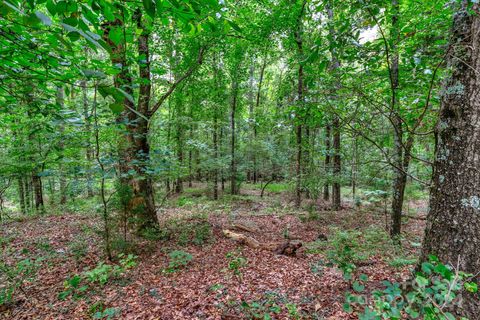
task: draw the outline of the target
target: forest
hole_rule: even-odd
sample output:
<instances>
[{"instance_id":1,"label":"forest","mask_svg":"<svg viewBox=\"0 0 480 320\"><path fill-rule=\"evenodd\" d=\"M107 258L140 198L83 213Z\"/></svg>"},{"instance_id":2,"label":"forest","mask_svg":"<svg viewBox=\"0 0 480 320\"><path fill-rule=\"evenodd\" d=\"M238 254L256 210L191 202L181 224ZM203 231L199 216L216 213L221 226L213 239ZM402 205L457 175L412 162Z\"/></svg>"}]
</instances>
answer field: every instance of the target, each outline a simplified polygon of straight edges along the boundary
<instances>
[{"instance_id":1,"label":"forest","mask_svg":"<svg viewBox=\"0 0 480 320\"><path fill-rule=\"evenodd\" d=\"M471 0L0 0L0 319L241 319L480 320L480 2Z\"/></svg>"}]
</instances>

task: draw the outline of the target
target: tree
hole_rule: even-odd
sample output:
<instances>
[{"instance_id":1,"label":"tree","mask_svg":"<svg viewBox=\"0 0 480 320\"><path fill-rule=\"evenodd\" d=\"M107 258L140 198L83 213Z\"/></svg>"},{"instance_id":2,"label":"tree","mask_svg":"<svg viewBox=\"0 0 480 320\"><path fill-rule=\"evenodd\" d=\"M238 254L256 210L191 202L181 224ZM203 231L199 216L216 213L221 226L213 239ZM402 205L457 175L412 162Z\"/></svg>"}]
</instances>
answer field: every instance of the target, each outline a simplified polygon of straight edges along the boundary
<instances>
[{"instance_id":1,"label":"tree","mask_svg":"<svg viewBox=\"0 0 480 320\"><path fill-rule=\"evenodd\" d=\"M478 169L480 165L480 125L478 121L480 114L480 82L478 74L480 67L480 19L478 15L480 6L476 3L465 0L457 4L453 19L452 32L448 57L448 64L452 73L444 82L438 122L436 128L437 143L435 159L435 168L431 191L430 208L424 242L422 260L428 259L428 255L435 255L443 261L468 272L475 274L477 281L480 268L480 255L478 249L480 242L480 196L478 192L480 188L480 175ZM465 293L462 305L458 307L459 313L472 319L479 317L480 301L474 294Z\"/></svg>"}]
</instances>

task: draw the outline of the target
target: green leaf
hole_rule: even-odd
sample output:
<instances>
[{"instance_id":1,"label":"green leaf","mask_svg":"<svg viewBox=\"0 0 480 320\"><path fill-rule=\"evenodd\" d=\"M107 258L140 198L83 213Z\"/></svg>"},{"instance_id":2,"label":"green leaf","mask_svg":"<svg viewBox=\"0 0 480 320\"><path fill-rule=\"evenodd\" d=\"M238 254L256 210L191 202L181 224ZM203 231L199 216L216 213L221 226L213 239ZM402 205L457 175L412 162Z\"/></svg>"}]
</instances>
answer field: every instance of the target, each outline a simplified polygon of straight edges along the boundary
<instances>
[{"instance_id":1,"label":"green leaf","mask_svg":"<svg viewBox=\"0 0 480 320\"><path fill-rule=\"evenodd\" d=\"M228 24L236 31L240 33L242 32L241 28L233 21L229 20L227 20Z\"/></svg>"},{"instance_id":2,"label":"green leaf","mask_svg":"<svg viewBox=\"0 0 480 320\"><path fill-rule=\"evenodd\" d=\"M123 32L122 28L116 27L111 29L110 30L108 36L111 41L116 45L118 45L122 42L123 36Z\"/></svg>"},{"instance_id":3,"label":"green leaf","mask_svg":"<svg viewBox=\"0 0 480 320\"><path fill-rule=\"evenodd\" d=\"M343 310L348 313L352 313L353 312L353 308L352 307L350 304L351 303L345 302L343 305Z\"/></svg>"},{"instance_id":4,"label":"green leaf","mask_svg":"<svg viewBox=\"0 0 480 320\"><path fill-rule=\"evenodd\" d=\"M474 293L478 292L478 285L476 283L472 282L465 282L464 285L465 289L469 292Z\"/></svg>"},{"instance_id":5,"label":"green leaf","mask_svg":"<svg viewBox=\"0 0 480 320\"><path fill-rule=\"evenodd\" d=\"M357 281L355 281L352 286L354 291L359 292L360 292L364 291L365 287L366 286L362 285Z\"/></svg>"},{"instance_id":6,"label":"green leaf","mask_svg":"<svg viewBox=\"0 0 480 320\"><path fill-rule=\"evenodd\" d=\"M153 18L155 17L156 8L155 4L153 0L143 0L143 5L148 15Z\"/></svg>"},{"instance_id":7,"label":"green leaf","mask_svg":"<svg viewBox=\"0 0 480 320\"><path fill-rule=\"evenodd\" d=\"M52 24L52 20L47 16L43 13L39 11L36 11L35 14L40 21L45 25L47 26L51 26Z\"/></svg>"},{"instance_id":8,"label":"green leaf","mask_svg":"<svg viewBox=\"0 0 480 320\"><path fill-rule=\"evenodd\" d=\"M118 114L122 112L124 109L124 105L122 103L118 103L117 102L110 104L109 107L114 114Z\"/></svg>"}]
</instances>

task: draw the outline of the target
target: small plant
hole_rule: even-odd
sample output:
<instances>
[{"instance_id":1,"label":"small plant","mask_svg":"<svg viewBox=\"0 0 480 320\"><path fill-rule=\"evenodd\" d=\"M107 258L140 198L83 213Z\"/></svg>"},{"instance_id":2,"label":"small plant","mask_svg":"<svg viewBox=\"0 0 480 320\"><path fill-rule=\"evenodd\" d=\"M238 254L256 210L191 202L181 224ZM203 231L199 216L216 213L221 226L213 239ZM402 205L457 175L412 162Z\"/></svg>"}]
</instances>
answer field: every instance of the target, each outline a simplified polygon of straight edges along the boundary
<instances>
[{"instance_id":1,"label":"small plant","mask_svg":"<svg viewBox=\"0 0 480 320\"><path fill-rule=\"evenodd\" d=\"M193 260L193 256L189 253L184 251L178 250L174 250L168 254L169 258L169 264L165 271L166 272L170 273L179 271L179 270L183 269Z\"/></svg>"},{"instance_id":2,"label":"small plant","mask_svg":"<svg viewBox=\"0 0 480 320\"><path fill-rule=\"evenodd\" d=\"M104 285L108 282L109 278L113 275L114 271L114 267L111 265L100 262L94 269L85 272L86 279L90 282L94 283L98 283L103 286Z\"/></svg>"},{"instance_id":3,"label":"small plant","mask_svg":"<svg viewBox=\"0 0 480 320\"><path fill-rule=\"evenodd\" d=\"M4 262L0 260L0 306L4 305L8 305L14 301L14 296L18 290L23 291L22 287L25 282L33 280L36 276L37 271L40 265L39 265L38 261L33 261L29 259L19 260L15 265L8 265Z\"/></svg>"},{"instance_id":4,"label":"small plant","mask_svg":"<svg viewBox=\"0 0 480 320\"><path fill-rule=\"evenodd\" d=\"M411 319L446 320L458 319L447 311L458 302L459 293L476 294L478 290L478 285L468 280L473 276L441 263L436 257L431 256L428 262L422 263L421 271L417 273L413 282L402 289L400 283L383 282L385 289L377 290L370 295L363 295L367 278L364 274L353 285L354 293L347 293L344 310L358 315L360 319L372 320L383 319L402 319L402 314L407 314Z\"/></svg>"},{"instance_id":5,"label":"small plant","mask_svg":"<svg viewBox=\"0 0 480 320\"><path fill-rule=\"evenodd\" d=\"M227 253L226 257L228 260L228 269L233 272L234 275L241 280L242 280L242 276L241 269L242 268L247 265L247 259L240 254L240 252L236 251L238 252L231 252Z\"/></svg>"},{"instance_id":6,"label":"small plant","mask_svg":"<svg viewBox=\"0 0 480 320\"><path fill-rule=\"evenodd\" d=\"M78 299L82 297L85 292L88 288L89 287L85 285L81 285L82 279L83 278L79 275L77 274L64 281L64 291L60 292L58 296L59 300L65 300L68 296L72 296L74 300L75 299Z\"/></svg>"},{"instance_id":7,"label":"small plant","mask_svg":"<svg viewBox=\"0 0 480 320\"><path fill-rule=\"evenodd\" d=\"M295 303L290 302L286 296L274 291L265 292L265 293L261 299L252 301L242 301L236 305L240 309L236 311L239 312L247 319L260 319L267 320L280 318L283 319L301 319L302 317L301 313Z\"/></svg>"},{"instance_id":8,"label":"small plant","mask_svg":"<svg viewBox=\"0 0 480 320\"><path fill-rule=\"evenodd\" d=\"M117 278L126 271L136 266L136 261L137 257L131 254L127 255L122 254L118 255L119 263L115 265L107 264L100 262L94 269L85 271L81 274L77 274L64 281L64 291L60 292L58 296L59 300L63 300L70 296L71 296L75 299L82 297L85 291L93 284L97 284L104 286L111 278Z\"/></svg>"},{"instance_id":9,"label":"small plant","mask_svg":"<svg viewBox=\"0 0 480 320\"><path fill-rule=\"evenodd\" d=\"M301 318L301 317L296 304L292 303L287 303L285 306L288 312L289 318L290 319L292 319L297 320Z\"/></svg>"},{"instance_id":10,"label":"small plant","mask_svg":"<svg viewBox=\"0 0 480 320\"><path fill-rule=\"evenodd\" d=\"M350 232L344 232L340 231L335 234L332 240L333 250L328 251L327 255L331 263L338 266L342 270L345 280L351 280L354 272L356 268L355 262L358 258L356 250L358 246L357 239L356 241L357 234Z\"/></svg>"},{"instance_id":11,"label":"small plant","mask_svg":"<svg viewBox=\"0 0 480 320\"><path fill-rule=\"evenodd\" d=\"M104 308L102 303L101 309L93 313L92 318L95 319L111 319L120 314L120 309L118 308Z\"/></svg>"}]
</instances>

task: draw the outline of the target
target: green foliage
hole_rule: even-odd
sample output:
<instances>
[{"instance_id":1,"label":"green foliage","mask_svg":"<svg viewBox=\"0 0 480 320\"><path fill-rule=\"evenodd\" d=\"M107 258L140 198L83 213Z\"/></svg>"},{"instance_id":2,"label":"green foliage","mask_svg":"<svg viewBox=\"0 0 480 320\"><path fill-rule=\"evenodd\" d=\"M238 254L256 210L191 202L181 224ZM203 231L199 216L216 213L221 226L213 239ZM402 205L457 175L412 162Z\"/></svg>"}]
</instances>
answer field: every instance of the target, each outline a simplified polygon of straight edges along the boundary
<instances>
[{"instance_id":1,"label":"green foliage","mask_svg":"<svg viewBox=\"0 0 480 320\"><path fill-rule=\"evenodd\" d=\"M380 320L385 319L402 319L402 314L406 314L412 318L448 320L457 319L449 311L458 301L460 293L467 294L475 294L478 290L477 284L468 280L473 276L441 263L435 256L430 256L429 261L421 263L421 271L417 272L413 282L402 288L401 284L383 281L384 289L374 291L369 295L364 294L367 277L363 275L353 285L354 293L347 293L344 308L347 312L354 312L362 319Z\"/></svg>"},{"instance_id":2,"label":"green foliage","mask_svg":"<svg viewBox=\"0 0 480 320\"><path fill-rule=\"evenodd\" d=\"M127 255L121 254L118 257L118 264L107 264L103 262L99 262L97 266L90 270L86 270L80 274L76 274L64 281L64 290L58 294L58 299L63 300L70 296L74 299L82 298L86 291L92 286L97 284L102 287L108 283L113 278L118 278L128 270L133 268L137 265L136 261L137 257L131 254Z\"/></svg>"},{"instance_id":3,"label":"green foliage","mask_svg":"<svg viewBox=\"0 0 480 320\"><path fill-rule=\"evenodd\" d=\"M22 287L25 282L35 280L36 274L40 266L39 261L33 261L29 259L25 259L19 261L12 265L8 265L6 262L0 261L0 306L9 304L13 302L16 294L19 290L23 290Z\"/></svg>"},{"instance_id":4,"label":"green foliage","mask_svg":"<svg viewBox=\"0 0 480 320\"><path fill-rule=\"evenodd\" d=\"M176 272L186 268L190 263L193 259L193 256L189 253L184 251L178 250L174 250L168 254L169 260L168 266L165 270L165 272L170 273Z\"/></svg>"},{"instance_id":5,"label":"green foliage","mask_svg":"<svg viewBox=\"0 0 480 320\"><path fill-rule=\"evenodd\" d=\"M334 236L331 241L333 249L328 251L327 254L329 261L333 264L337 266L341 269L346 280L352 280L352 275L356 268L355 262L358 260L358 254L356 250L359 246L357 240L358 232L348 232L338 231Z\"/></svg>"},{"instance_id":6,"label":"green foliage","mask_svg":"<svg viewBox=\"0 0 480 320\"><path fill-rule=\"evenodd\" d=\"M243 256L242 256L240 251L235 251L237 252L227 252L226 256L228 263L228 270L230 270L238 279L242 280L242 274L241 269L245 267L247 264L247 259Z\"/></svg>"},{"instance_id":7,"label":"green foliage","mask_svg":"<svg viewBox=\"0 0 480 320\"><path fill-rule=\"evenodd\" d=\"M248 301L244 300L239 303L239 311L244 318L249 319L260 319L264 320L282 318L285 314L290 319L302 319L303 315L296 304L289 301L288 297L275 291L268 291L263 294L262 298L258 300Z\"/></svg>"}]
</instances>

